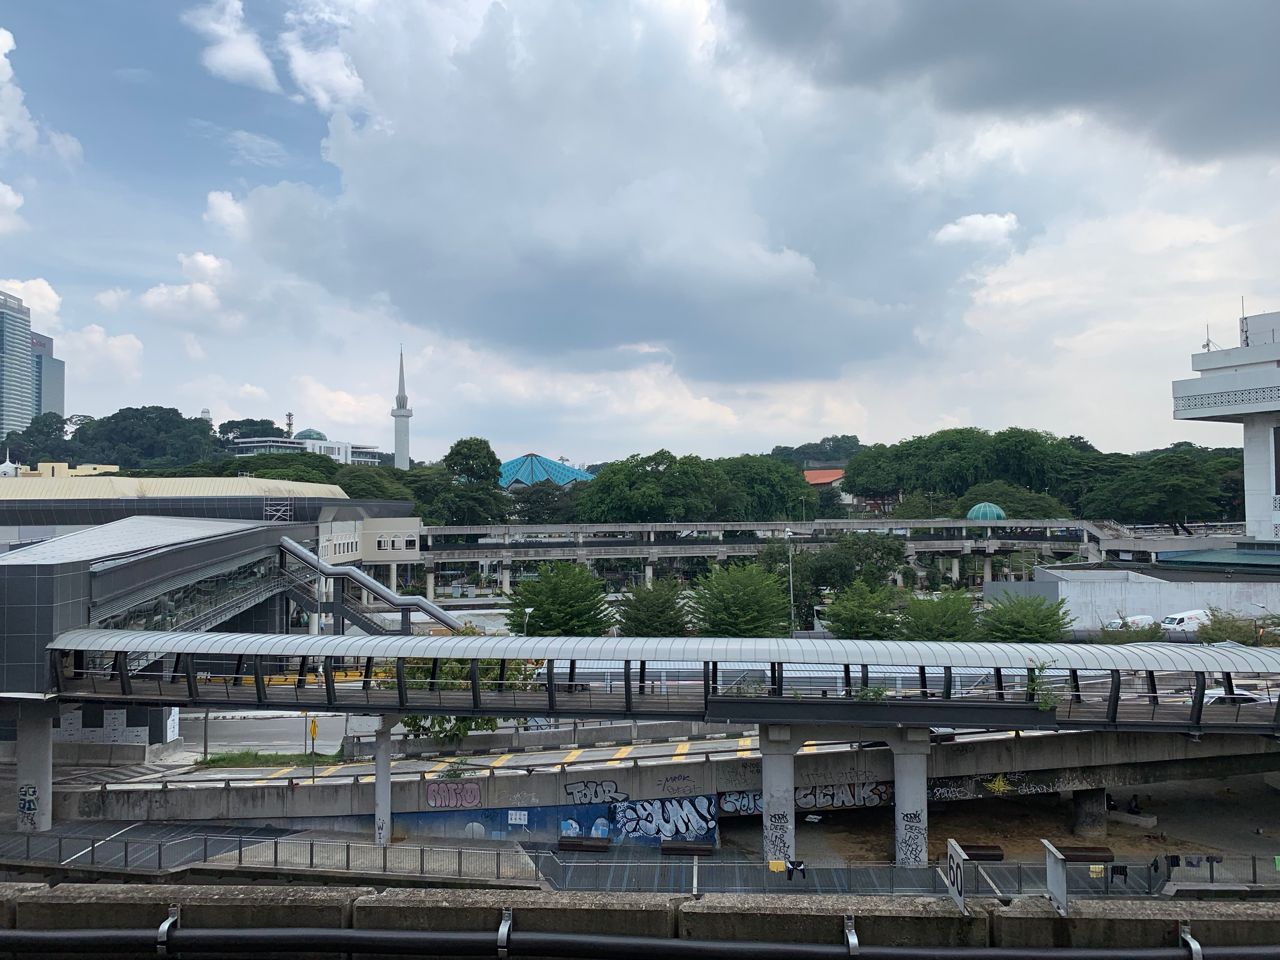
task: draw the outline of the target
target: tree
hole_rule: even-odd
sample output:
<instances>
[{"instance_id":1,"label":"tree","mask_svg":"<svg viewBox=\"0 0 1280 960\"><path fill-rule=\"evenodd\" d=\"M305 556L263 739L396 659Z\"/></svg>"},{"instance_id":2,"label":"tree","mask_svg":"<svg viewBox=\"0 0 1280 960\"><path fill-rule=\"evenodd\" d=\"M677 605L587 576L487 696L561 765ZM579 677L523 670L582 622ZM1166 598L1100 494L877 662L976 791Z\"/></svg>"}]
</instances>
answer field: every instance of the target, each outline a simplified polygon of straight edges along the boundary
<instances>
[{"instance_id":1,"label":"tree","mask_svg":"<svg viewBox=\"0 0 1280 960\"><path fill-rule=\"evenodd\" d=\"M601 637L613 624L613 617L606 604L603 583L584 566L570 561L538 565L536 580L521 581L513 592L506 618L509 631L514 635Z\"/></svg>"},{"instance_id":2,"label":"tree","mask_svg":"<svg viewBox=\"0 0 1280 960\"><path fill-rule=\"evenodd\" d=\"M543 480L531 485L513 488L508 492L511 500L510 512L513 520L529 524L573 522L579 491L582 485L576 483L564 488L550 480Z\"/></svg>"},{"instance_id":3,"label":"tree","mask_svg":"<svg viewBox=\"0 0 1280 960\"><path fill-rule=\"evenodd\" d=\"M277 426L273 420L267 419L241 419L225 421L218 426L218 435L224 441L229 442L239 438L260 438L265 437L282 438L286 435L284 429Z\"/></svg>"},{"instance_id":4,"label":"tree","mask_svg":"<svg viewBox=\"0 0 1280 960\"><path fill-rule=\"evenodd\" d=\"M696 583L689 604L691 619L698 632L705 636L738 637L776 637L788 635L790 621L785 583L756 564L714 568Z\"/></svg>"},{"instance_id":5,"label":"tree","mask_svg":"<svg viewBox=\"0 0 1280 960\"><path fill-rule=\"evenodd\" d=\"M1049 601L1046 597L1034 596L1007 596L995 601L983 616L981 626L986 639L995 642L1043 643L1062 642L1072 622L1067 612L1065 600Z\"/></svg>"},{"instance_id":6,"label":"tree","mask_svg":"<svg viewBox=\"0 0 1280 960\"><path fill-rule=\"evenodd\" d=\"M951 518L957 515L956 501L949 497L929 492L914 492L906 495L892 510L892 517L906 519L922 519Z\"/></svg>"},{"instance_id":7,"label":"tree","mask_svg":"<svg viewBox=\"0 0 1280 960\"><path fill-rule=\"evenodd\" d=\"M453 444L442 460L442 464L447 471L464 483L498 484L501 464L487 440L477 437L461 438Z\"/></svg>"},{"instance_id":8,"label":"tree","mask_svg":"<svg viewBox=\"0 0 1280 960\"><path fill-rule=\"evenodd\" d=\"M917 641L947 641L960 642L977 640L981 636L974 611L972 598L962 591L951 591L942 594L938 599L921 599L913 597L908 600L904 612L902 624L902 639Z\"/></svg>"},{"instance_id":9,"label":"tree","mask_svg":"<svg viewBox=\"0 0 1280 960\"><path fill-rule=\"evenodd\" d=\"M354 466L341 466L335 474L332 482L340 486L349 498L363 500L414 500L410 490L396 479L397 472L378 467Z\"/></svg>"},{"instance_id":10,"label":"tree","mask_svg":"<svg viewBox=\"0 0 1280 960\"><path fill-rule=\"evenodd\" d=\"M859 438L855 435L831 435L817 442L812 442L793 447L779 445L773 448L768 456L786 461L802 469L807 462L831 463L838 461L847 461L861 449Z\"/></svg>"},{"instance_id":11,"label":"tree","mask_svg":"<svg viewBox=\"0 0 1280 960\"><path fill-rule=\"evenodd\" d=\"M688 633L688 623L681 596L682 585L677 579L659 579L648 585L637 585L623 599L619 607L622 635L634 637L680 637Z\"/></svg>"},{"instance_id":12,"label":"tree","mask_svg":"<svg viewBox=\"0 0 1280 960\"><path fill-rule=\"evenodd\" d=\"M975 504L982 502L995 503L1003 509L1007 517L1018 519L1036 519L1067 518L1073 515L1072 509L1046 493L1038 493L1002 480L994 480L972 486L957 498L952 515L962 519Z\"/></svg>"},{"instance_id":13,"label":"tree","mask_svg":"<svg viewBox=\"0 0 1280 960\"><path fill-rule=\"evenodd\" d=\"M900 632L900 625L895 613L895 599L891 590L886 587L874 589L859 580L840 592L835 601L827 608L826 617L832 631L837 637L847 639L896 639Z\"/></svg>"},{"instance_id":14,"label":"tree","mask_svg":"<svg viewBox=\"0 0 1280 960\"><path fill-rule=\"evenodd\" d=\"M636 455L605 465L591 482L586 484L579 498L579 517L584 522L640 522L704 521L721 518L734 505L729 481L724 472L715 463L695 456L677 457L665 449L648 456Z\"/></svg>"},{"instance_id":15,"label":"tree","mask_svg":"<svg viewBox=\"0 0 1280 960\"><path fill-rule=\"evenodd\" d=\"M841 492L833 484L819 489L816 511L818 516L822 518L845 518L848 512L842 500Z\"/></svg>"},{"instance_id":16,"label":"tree","mask_svg":"<svg viewBox=\"0 0 1280 960\"><path fill-rule=\"evenodd\" d=\"M745 455L710 462L722 469L731 490L727 503L731 513L722 513L716 519L733 520L779 520L808 518L813 520L817 513L818 501L816 492L805 480L802 472L796 466L768 456Z\"/></svg>"},{"instance_id":17,"label":"tree","mask_svg":"<svg viewBox=\"0 0 1280 960\"><path fill-rule=\"evenodd\" d=\"M177 466L224 457L225 453L207 421L199 417L186 418L176 409L157 406L124 408L111 415L81 423L72 436L73 461L82 462L115 463L124 468Z\"/></svg>"},{"instance_id":18,"label":"tree","mask_svg":"<svg viewBox=\"0 0 1280 960\"><path fill-rule=\"evenodd\" d=\"M1218 608L1210 608L1210 617L1208 622L1202 624L1194 637L1199 643L1236 643L1246 645L1260 645L1261 639L1266 636L1264 629L1274 623L1274 618L1255 619L1238 617Z\"/></svg>"}]
</instances>

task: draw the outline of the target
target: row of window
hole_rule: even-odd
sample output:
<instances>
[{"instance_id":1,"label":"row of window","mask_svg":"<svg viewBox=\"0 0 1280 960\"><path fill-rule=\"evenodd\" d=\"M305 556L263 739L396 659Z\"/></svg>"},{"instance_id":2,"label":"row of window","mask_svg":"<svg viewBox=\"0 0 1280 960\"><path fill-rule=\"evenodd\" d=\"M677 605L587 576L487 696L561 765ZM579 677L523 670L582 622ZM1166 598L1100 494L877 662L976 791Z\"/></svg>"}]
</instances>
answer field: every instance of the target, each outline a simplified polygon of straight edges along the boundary
<instances>
[{"instance_id":1,"label":"row of window","mask_svg":"<svg viewBox=\"0 0 1280 960\"><path fill-rule=\"evenodd\" d=\"M397 537L390 538L379 538L376 542L376 550L383 551L417 550L417 537L406 537L402 539Z\"/></svg>"},{"instance_id":2,"label":"row of window","mask_svg":"<svg viewBox=\"0 0 1280 960\"><path fill-rule=\"evenodd\" d=\"M351 554L358 553L359 549L359 542L355 540L350 541L336 542L330 544L330 554L333 556L345 556Z\"/></svg>"}]
</instances>

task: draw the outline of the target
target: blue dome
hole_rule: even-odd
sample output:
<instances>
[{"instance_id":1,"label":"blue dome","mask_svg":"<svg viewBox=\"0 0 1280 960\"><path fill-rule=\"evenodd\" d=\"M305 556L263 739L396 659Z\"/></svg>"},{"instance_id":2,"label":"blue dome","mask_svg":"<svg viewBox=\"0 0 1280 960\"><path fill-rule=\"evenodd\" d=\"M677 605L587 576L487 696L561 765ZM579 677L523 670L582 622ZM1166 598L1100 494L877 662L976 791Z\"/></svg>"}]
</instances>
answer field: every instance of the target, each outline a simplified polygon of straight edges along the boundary
<instances>
[{"instance_id":1,"label":"blue dome","mask_svg":"<svg viewBox=\"0 0 1280 960\"><path fill-rule=\"evenodd\" d=\"M322 432L313 428L309 428L298 431L294 436L294 439L303 440L327 441L327 436Z\"/></svg>"},{"instance_id":2,"label":"blue dome","mask_svg":"<svg viewBox=\"0 0 1280 960\"><path fill-rule=\"evenodd\" d=\"M1006 515L1003 509L997 505L989 502L980 502L972 507L967 514L967 519L977 521L1001 521L1006 519Z\"/></svg>"}]
</instances>

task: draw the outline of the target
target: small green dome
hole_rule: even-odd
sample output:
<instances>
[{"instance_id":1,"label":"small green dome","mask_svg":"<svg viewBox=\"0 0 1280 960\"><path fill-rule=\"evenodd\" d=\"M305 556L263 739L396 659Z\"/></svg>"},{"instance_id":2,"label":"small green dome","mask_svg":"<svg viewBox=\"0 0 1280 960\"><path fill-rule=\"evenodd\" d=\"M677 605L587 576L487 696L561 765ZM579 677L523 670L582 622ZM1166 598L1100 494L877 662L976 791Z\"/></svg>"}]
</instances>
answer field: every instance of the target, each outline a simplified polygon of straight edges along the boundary
<instances>
[{"instance_id":1,"label":"small green dome","mask_svg":"<svg viewBox=\"0 0 1280 960\"><path fill-rule=\"evenodd\" d=\"M324 433L313 428L307 428L297 432L294 436L294 439L304 440L327 441L327 437Z\"/></svg>"},{"instance_id":2,"label":"small green dome","mask_svg":"<svg viewBox=\"0 0 1280 960\"><path fill-rule=\"evenodd\" d=\"M972 507L967 514L967 519L977 521L1001 521L1006 519L1006 515L1003 509L997 505L989 502L980 502Z\"/></svg>"}]
</instances>

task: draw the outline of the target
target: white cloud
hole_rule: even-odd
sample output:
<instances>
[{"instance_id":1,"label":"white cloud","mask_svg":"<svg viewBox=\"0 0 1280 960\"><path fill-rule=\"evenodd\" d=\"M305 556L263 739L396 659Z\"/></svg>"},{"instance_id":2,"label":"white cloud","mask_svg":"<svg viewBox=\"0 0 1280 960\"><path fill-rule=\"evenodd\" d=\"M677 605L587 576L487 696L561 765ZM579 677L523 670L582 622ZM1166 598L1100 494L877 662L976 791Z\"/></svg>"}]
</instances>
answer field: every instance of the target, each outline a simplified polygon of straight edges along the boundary
<instances>
[{"instance_id":1,"label":"white cloud","mask_svg":"<svg viewBox=\"0 0 1280 960\"><path fill-rule=\"evenodd\" d=\"M15 232L24 228L26 223L18 212L24 202L23 196L6 183L0 182L0 234Z\"/></svg>"},{"instance_id":2,"label":"white cloud","mask_svg":"<svg viewBox=\"0 0 1280 960\"><path fill-rule=\"evenodd\" d=\"M183 22L211 42L202 53L202 62L209 72L226 80L271 92L280 92L280 87L272 65L256 33L245 24L242 0L214 0L206 5L192 9L183 14Z\"/></svg>"},{"instance_id":3,"label":"white cloud","mask_svg":"<svg viewBox=\"0 0 1280 960\"><path fill-rule=\"evenodd\" d=\"M298 33L292 31L281 35L281 44L288 58L289 70L298 87L324 112L356 103L363 95L363 82L346 54L339 47L308 48Z\"/></svg>"},{"instance_id":4,"label":"white cloud","mask_svg":"<svg viewBox=\"0 0 1280 960\"><path fill-rule=\"evenodd\" d=\"M178 254L183 275L193 281L215 285L226 280L230 273L231 264L226 260L204 252L198 252L191 254Z\"/></svg>"},{"instance_id":5,"label":"white cloud","mask_svg":"<svg viewBox=\"0 0 1280 960\"><path fill-rule=\"evenodd\" d=\"M1012 213L1003 214L971 214L963 216L945 225L934 233L933 238L939 244L969 243L995 245L1006 243L1018 227L1018 217Z\"/></svg>"},{"instance_id":6,"label":"white cloud","mask_svg":"<svg viewBox=\"0 0 1280 960\"><path fill-rule=\"evenodd\" d=\"M115 287L100 291L94 295L95 302L104 309L111 312L116 312L128 301L131 295L131 291L125 288Z\"/></svg>"},{"instance_id":7,"label":"white cloud","mask_svg":"<svg viewBox=\"0 0 1280 960\"><path fill-rule=\"evenodd\" d=\"M58 346L76 380L82 383L100 381L112 382L117 379L136 381L142 376L143 342L132 333L110 335L101 325L91 324L79 330L67 331L61 335Z\"/></svg>"},{"instance_id":8,"label":"white cloud","mask_svg":"<svg viewBox=\"0 0 1280 960\"><path fill-rule=\"evenodd\" d=\"M235 162L251 166L276 167L284 165L288 159L288 154L282 144L273 138L242 130L234 130L227 133L227 142L233 151Z\"/></svg>"},{"instance_id":9,"label":"white cloud","mask_svg":"<svg viewBox=\"0 0 1280 960\"><path fill-rule=\"evenodd\" d=\"M198 311L211 313L219 309L221 305L216 290L207 283L198 282L178 285L158 284L145 291L139 298L139 302L144 308L157 313L168 313Z\"/></svg>"},{"instance_id":10,"label":"white cloud","mask_svg":"<svg viewBox=\"0 0 1280 960\"><path fill-rule=\"evenodd\" d=\"M184 333L182 340L184 352L188 359L195 361L203 361L206 357L206 353L199 339L193 333Z\"/></svg>"},{"instance_id":11,"label":"white cloud","mask_svg":"<svg viewBox=\"0 0 1280 960\"><path fill-rule=\"evenodd\" d=\"M354 394L348 391L331 387L311 375L301 375L293 378L301 408L312 412L312 416L321 411L329 421L340 425L370 424L386 414L387 397L375 394Z\"/></svg>"},{"instance_id":12,"label":"white cloud","mask_svg":"<svg viewBox=\"0 0 1280 960\"><path fill-rule=\"evenodd\" d=\"M45 278L35 278L30 280L0 280L0 289L23 300L24 304L31 312L31 320L33 328L50 335L57 334L61 329L60 311L62 298Z\"/></svg>"},{"instance_id":13,"label":"white cloud","mask_svg":"<svg viewBox=\"0 0 1280 960\"><path fill-rule=\"evenodd\" d=\"M207 194L207 204L203 219L208 223L215 225L232 237L243 237L247 228L247 219L245 210L229 191L212 191Z\"/></svg>"},{"instance_id":14,"label":"white cloud","mask_svg":"<svg viewBox=\"0 0 1280 960\"><path fill-rule=\"evenodd\" d=\"M8 56L17 46L11 31L0 28L0 150L29 150L34 148L38 141L38 128L25 105L23 91L14 81L14 72Z\"/></svg>"},{"instance_id":15,"label":"white cloud","mask_svg":"<svg viewBox=\"0 0 1280 960\"><path fill-rule=\"evenodd\" d=\"M67 166L78 166L83 160L83 146L77 138L67 133L51 130L48 134L49 143L55 155Z\"/></svg>"},{"instance_id":16,"label":"white cloud","mask_svg":"<svg viewBox=\"0 0 1280 960\"><path fill-rule=\"evenodd\" d=\"M265 389L256 385L248 383L244 383L238 388L236 392L239 397L250 400L259 401L265 401L269 399L269 394Z\"/></svg>"}]
</instances>

